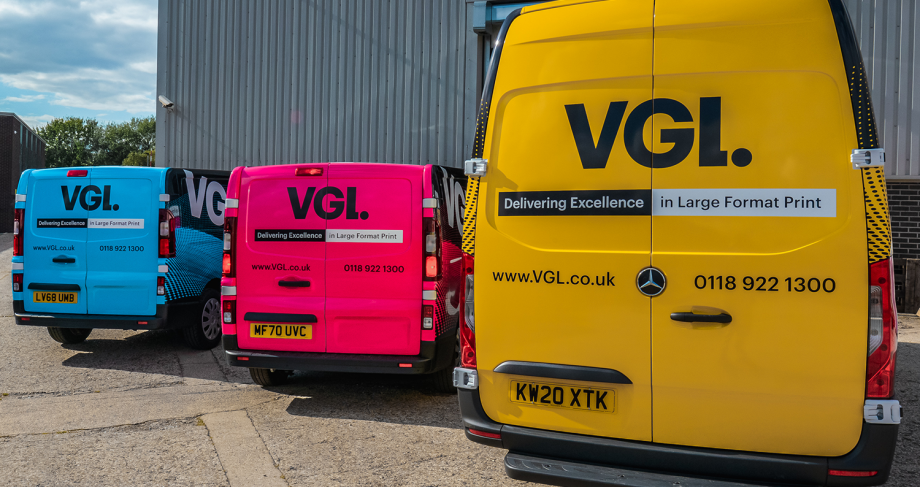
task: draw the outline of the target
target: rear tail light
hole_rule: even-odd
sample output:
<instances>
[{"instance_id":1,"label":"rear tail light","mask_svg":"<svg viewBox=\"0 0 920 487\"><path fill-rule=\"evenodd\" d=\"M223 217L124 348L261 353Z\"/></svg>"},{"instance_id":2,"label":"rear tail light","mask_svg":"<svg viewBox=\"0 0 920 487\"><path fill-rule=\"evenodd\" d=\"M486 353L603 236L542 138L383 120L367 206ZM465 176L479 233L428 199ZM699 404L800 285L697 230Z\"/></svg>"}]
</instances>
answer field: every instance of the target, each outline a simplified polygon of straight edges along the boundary
<instances>
[{"instance_id":1,"label":"rear tail light","mask_svg":"<svg viewBox=\"0 0 920 487\"><path fill-rule=\"evenodd\" d=\"M422 310L422 329L429 330L433 329L433 305L423 305Z\"/></svg>"},{"instance_id":2,"label":"rear tail light","mask_svg":"<svg viewBox=\"0 0 920 487\"><path fill-rule=\"evenodd\" d=\"M441 249L440 228L435 218L424 217L423 220L423 264L425 268L424 280L429 281L437 281L441 276L441 264L440 260L441 254Z\"/></svg>"},{"instance_id":3,"label":"rear tail light","mask_svg":"<svg viewBox=\"0 0 920 487\"><path fill-rule=\"evenodd\" d=\"M867 366L867 398L891 398L894 393L894 381L897 345L898 345L897 312L895 302L892 260L888 259L870 264L868 353Z\"/></svg>"},{"instance_id":4,"label":"rear tail light","mask_svg":"<svg viewBox=\"0 0 920 487\"><path fill-rule=\"evenodd\" d=\"M501 433L493 433L469 428L468 431L473 435L493 439L501 439Z\"/></svg>"},{"instance_id":5,"label":"rear tail light","mask_svg":"<svg viewBox=\"0 0 920 487\"><path fill-rule=\"evenodd\" d=\"M464 252L462 261L463 265L463 278L464 284L461 297L463 304L463 318L460 325L461 363L461 367L473 369L477 368L475 334L474 309L474 257Z\"/></svg>"},{"instance_id":6,"label":"rear tail light","mask_svg":"<svg viewBox=\"0 0 920 487\"><path fill-rule=\"evenodd\" d=\"M237 225L237 217L225 217L224 226L224 241L222 267L222 271L223 277L231 278L235 276L234 261L235 263L235 250L233 247Z\"/></svg>"},{"instance_id":7,"label":"rear tail light","mask_svg":"<svg viewBox=\"0 0 920 487\"><path fill-rule=\"evenodd\" d=\"M13 234L13 256L22 256L23 254L24 221L24 209L16 208L14 211Z\"/></svg>"},{"instance_id":8,"label":"rear tail light","mask_svg":"<svg viewBox=\"0 0 920 487\"><path fill-rule=\"evenodd\" d=\"M12 276L13 288L13 292L21 292L23 283L23 274L13 274Z\"/></svg>"},{"instance_id":9,"label":"rear tail light","mask_svg":"<svg viewBox=\"0 0 920 487\"><path fill-rule=\"evenodd\" d=\"M68 170L67 175L67 177L87 177L88 175L88 170L82 169L84 170Z\"/></svg>"},{"instance_id":10,"label":"rear tail light","mask_svg":"<svg viewBox=\"0 0 920 487\"><path fill-rule=\"evenodd\" d=\"M323 176L323 168L314 168L300 167L295 169L295 176Z\"/></svg>"},{"instance_id":11,"label":"rear tail light","mask_svg":"<svg viewBox=\"0 0 920 487\"><path fill-rule=\"evenodd\" d=\"M236 301L228 300L224 300L222 304L223 318L224 324L235 324Z\"/></svg>"},{"instance_id":12,"label":"rear tail light","mask_svg":"<svg viewBox=\"0 0 920 487\"><path fill-rule=\"evenodd\" d=\"M165 296L166 292L165 286L166 282L166 281L165 277L160 276L162 277L157 277L157 295L160 296Z\"/></svg>"},{"instance_id":13,"label":"rear tail light","mask_svg":"<svg viewBox=\"0 0 920 487\"><path fill-rule=\"evenodd\" d=\"M170 210L164 209L159 209L159 258L166 258L175 257L176 244L175 243L175 235L176 227L178 222Z\"/></svg>"}]
</instances>

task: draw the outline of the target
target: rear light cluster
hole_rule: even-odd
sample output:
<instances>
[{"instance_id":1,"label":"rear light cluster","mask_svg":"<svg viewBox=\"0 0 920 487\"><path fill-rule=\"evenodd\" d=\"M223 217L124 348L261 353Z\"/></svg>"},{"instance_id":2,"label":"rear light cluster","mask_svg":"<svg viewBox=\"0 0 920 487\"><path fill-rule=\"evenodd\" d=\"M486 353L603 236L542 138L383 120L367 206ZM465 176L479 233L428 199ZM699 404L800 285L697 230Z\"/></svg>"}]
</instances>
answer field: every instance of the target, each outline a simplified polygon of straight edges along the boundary
<instances>
[{"instance_id":1,"label":"rear light cluster","mask_svg":"<svg viewBox=\"0 0 920 487\"><path fill-rule=\"evenodd\" d=\"M166 292L166 281L165 277L161 276L157 277L157 295L160 296L165 296Z\"/></svg>"},{"instance_id":2,"label":"rear light cluster","mask_svg":"<svg viewBox=\"0 0 920 487\"><path fill-rule=\"evenodd\" d=\"M13 292L21 292L23 284L23 274L19 273L12 275L13 287Z\"/></svg>"},{"instance_id":3,"label":"rear light cluster","mask_svg":"<svg viewBox=\"0 0 920 487\"><path fill-rule=\"evenodd\" d=\"M422 329L427 330L433 330L433 305L423 305L422 310Z\"/></svg>"},{"instance_id":4,"label":"rear light cluster","mask_svg":"<svg viewBox=\"0 0 920 487\"><path fill-rule=\"evenodd\" d=\"M234 270L235 255L233 243L237 226L237 217L225 217L224 226L223 246L222 267L222 273L223 277L231 278L235 277L235 268Z\"/></svg>"},{"instance_id":5,"label":"rear light cluster","mask_svg":"<svg viewBox=\"0 0 920 487\"><path fill-rule=\"evenodd\" d=\"M434 218L425 217L423 220L423 259L423 263L425 271L424 280L429 281L434 281L440 279L441 275L441 246L440 229L437 220Z\"/></svg>"},{"instance_id":6,"label":"rear light cluster","mask_svg":"<svg viewBox=\"0 0 920 487\"><path fill-rule=\"evenodd\" d=\"M463 318L460 325L461 367L466 368L473 369L477 368L475 333L474 310L474 257L464 252L462 261L463 267L463 280L464 282L461 299L463 302Z\"/></svg>"},{"instance_id":7,"label":"rear light cluster","mask_svg":"<svg viewBox=\"0 0 920 487\"><path fill-rule=\"evenodd\" d=\"M159 258L166 258L175 257L176 247L175 234L178 221L169 209L159 209Z\"/></svg>"},{"instance_id":8,"label":"rear light cluster","mask_svg":"<svg viewBox=\"0 0 920 487\"><path fill-rule=\"evenodd\" d=\"M892 262L889 258L870 265L869 328L869 339L867 367L867 398L891 398L894 394L894 381L896 354L898 342L897 315L894 292L894 276Z\"/></svg>"},{"instance_id":9,"label":"rear light cluster","mask_svg":"<svg viewBox=\"0 0 920 487\"><path fill-rule=\"evenodd\" d=\"M222 303L222 307L223 321L224 324L235 324L236 301L232 300L228 300L224 299Z\"/></svg>"},{"instance_id":10,"label":"rear light cluster","mask_svg":"<svg viewBox=\"0 0 920 487\"><path fill-rule=\"evenodd\" d=\"M24 209L18 208L14 210L13 235L13 256L23 256L24 217Z\"/></svg>"}]
</instances>

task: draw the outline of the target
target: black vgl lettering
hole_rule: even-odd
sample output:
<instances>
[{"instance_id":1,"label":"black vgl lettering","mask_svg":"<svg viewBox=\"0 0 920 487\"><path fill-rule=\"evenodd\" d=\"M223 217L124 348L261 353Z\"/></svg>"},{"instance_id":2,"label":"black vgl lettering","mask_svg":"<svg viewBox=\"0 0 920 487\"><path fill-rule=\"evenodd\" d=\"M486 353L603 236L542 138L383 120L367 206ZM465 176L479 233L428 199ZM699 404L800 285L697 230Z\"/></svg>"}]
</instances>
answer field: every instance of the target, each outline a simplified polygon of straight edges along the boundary
<instances>
[{"instance_id":1,"label":"black vgl lettering","mask_svg":"<svg viewBox=\"0 0 920 487\"><path fill-rule=\"evenodd\" d=\"M100 195L101 191L96 185L90 185L85 187L80 194L80 198L81 206L88 211L92 211L96 209L101 205L102 199ZM94 196L90 196L91 192L97 194Z\"/></svg>"},{"instance_id":2,"label":"black vgl lettering","mask_svg":"<svg viewBox=\"0 0 920 487\"><path fill-rule=\"evenodd\" d=\"M653 168L665 168L674 166L684 160L689 154L692 149L694 141L694 128L666 129L661 130L661 143L674 143L672 148L666 152L659 154L655 154L644 145L643 134L644 127L649 118L656 114L664 114L669 116L676 122L692 122L693 118L686 106L675 100L664 98L656 98L642 103L634 109L627 119L624 128L624 141L628 154L638 163L643 166Z\"/></svg>"},{"instance_id":3,"label":"black vgl lettering","mask_svg":"<svg viewBox=\"0 0 920 487\"><path fill-rule=\"evenodd\" d=\"M304 219L307 215L316 190L315 186L308 188L302 203L298 196L296 188L292 187L287 188L295 219Z\"/></svg>"},{"instance_id":4,"label":"black vgl lettering","mask_svg":"<svg viewBox=\"0 0 920 487\"><path fill-rule=\"evenodd\" d=\"M338 218L344 210L345 202L341 200L344 196L339 188L328 186L316 192L313 204L315 213L322 218L328 220ZM324 200L327 195L331 195L339 200L330 199L328 204L332 211L327 212L324 207Z\"/></svg>"},{"instance_id":5,"label":"black vgl lettering","mask_svg":"<svg viewBox=\"0 0 920 487\"><path fill-rule=\"evenodd\" d=\"M584 169L605 168L626 110L628 102L611 102L596 146L594 140L584 104L565 105L566 111L581 162Z\"/></svg>"},{"instance_id":6,"label":"black vgl lettering","mask_svg":"<svg viewBox=\"0 0 920 487\"><path fill-rule=\"evenodd\" d=\"M66 185L61 187L64 204L66 210L69 211L73 210L76 204L82 185L77 185L74 189L72 197L69 193L69 189Z\"/></svg>"}]
</instances>

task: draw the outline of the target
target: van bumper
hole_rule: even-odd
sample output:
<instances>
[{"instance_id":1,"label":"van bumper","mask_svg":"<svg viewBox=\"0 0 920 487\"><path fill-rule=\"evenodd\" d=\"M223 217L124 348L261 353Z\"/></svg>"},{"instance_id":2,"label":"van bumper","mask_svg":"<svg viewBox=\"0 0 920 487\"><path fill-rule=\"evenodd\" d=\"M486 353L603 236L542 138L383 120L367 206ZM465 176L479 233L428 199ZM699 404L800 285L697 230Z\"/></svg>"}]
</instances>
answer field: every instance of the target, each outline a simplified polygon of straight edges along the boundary
<instances>
[{"instance_id":1,"label":"van bumper","mask_svg":"<svg viewBox=\"0 0 920 487\"><path fill-rule=\"evenodd\" d=\"M262 368L287 370L369 373L400 374L410 375L431 373L453 366L452 362L455 340L455 333L444 333L435 341L422 341L419 355L378 355L319 353L249 350L240 350L236 335L223 335L223 345L229 365L252 368Z\"/></svg>"},{"instance_id":2,"label":"van bumper","mask_svg":"<svg viewBox=\"0 0 920 487\"><path fill-rule=\"evenodd\" d=\"M142 330L154 330L181 327L185 324L180 320L167 320L168 314L178 312L175 305L156 305L156 315L150 316L77 314L26 312L22 300L13 301L14 314L16 325L68 328ZM137 324L145 321L145 325Z\"/></svg>"},{"instance_id":3,"label":"van bumper","mask_svg":"<svg viewBox=\"0 0 920 487\"><path fill-rule=\"evenodd\" d=\"M814 486L866 486L883 484L889 475L898 433L898 425L872 424L864 423L861 436L855 448L849 454L839 457L819 457L771 454L667 445L645 442L619 440L505 425L492 421L483 411L478 390L457 389L461 412L467 438L478 443L510 450L505 460L506 474L513 479L567 486L600 486L605 485L653 486L668 485L721 487L756 484ZM873 477L839 477L827 475L829 470L878 471ZM502 435L499 440L470 433L471 429Z\"/></svg>"}]
</instances>

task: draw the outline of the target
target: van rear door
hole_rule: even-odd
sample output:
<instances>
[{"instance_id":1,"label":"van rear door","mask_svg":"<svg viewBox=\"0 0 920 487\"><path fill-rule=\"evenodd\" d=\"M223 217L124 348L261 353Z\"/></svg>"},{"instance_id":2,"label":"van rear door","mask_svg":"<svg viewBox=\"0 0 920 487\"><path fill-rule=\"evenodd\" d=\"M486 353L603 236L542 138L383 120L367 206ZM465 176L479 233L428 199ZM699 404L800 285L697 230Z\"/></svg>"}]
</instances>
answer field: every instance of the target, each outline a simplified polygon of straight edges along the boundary
<instances>
[{"instance_id":1,"label":"van rear door","mask_svg":"<svg viewBox=\"0 0 920 487\"><path fill-rule=\"evenodd\" d=\"M624 115L652 98L652 0L616 0L575 4L558 8L530 7L512 23L504 40L490 105L481 107L489 122L484 141L488 169L481 181L476 231L475 288L477 359L483 410L496 422L558 431L649 441L652 436L649 299L635 288L636 274L650 265L650 159L639 154L639 164L627 153L643 142L644 124L632 126Z\"/></svg>"},{"instance_id":2,"label":"van rear door","mask_svg":"<svg viewBox=\"0 0 920 487\"><path fill-rule=\"evenodd\" d=\"M868 276L865 211L861 174L848 160L857 145L847 75L828 2L792 0L762 2L657 0L655 16L655 99L658 104L682 105L694 120L657 115L653 139L654 160L667 162L653 168L652 264L667 274L667 289L652 301L652 362L654 442L775 453L832 456L844 455L855 446L861 433L867 344ZM729 324L676 321L671 313L730 314ZM683 143L662 143L667 130L697 132ZM665 156L689 145L693 147L682 160Z\"/></svg>"},{"instance_id":3,"label":"van rear door","mask_svg":"<svg viewBox=\"0 0 920 487\"><path fill-rule=\"evenodd\" d=\"M327 330L327 351L331 353L347 353L417 355L420 349L423 259L422 230L423 168L419 166L370 164L329 164L328 194L325 201L328 209L326 256L327 295L326 302Z\"/></svg>"},{"instance_id":4,"label":"van rear door","mask_svg":"<svg viewBox=\"0 0 920 487\"><path fill-rule=\"evenodd\" d=\"M326 217L330 206L325 206L328 164L311 164L307 165L243 168L240 180L237 240L234 244L236 255L238 337L240 349L311 352L324 352L326 348L324 301L325 297Z\"/></svg>"},{"instance_id":5,"label":"van rear door","mask_svg":"<svg viewBox=\"0 0 920 487\"><path fill-rule=\"evenodd\" d=\"M89 203L89 223L87 233L87 257L88 269L86 281L88 314L133 315L147 316L156 314L156 293L158 270L158 257L157 238L159 215L158 202L161 189L165 187L165 170L122 167L96 167L92 169L91 190L87 199Z\"/></svg>"},{"instance_id":6,"label":"van rear door","mask_svg":"<svg viewBox=\"0 0 920 487\"><path fill-rule=\"evenodd\" d=\"M80 194L90 185L89 168L73 170L66 168L31 171L26 194L26 227L24 237L24 309L28 312L40 312L74 314L84 314L87 310L86 276L87 262L86 256L87 220L88 212L81 204ZM73 177L68 177L70 170Z\"/></svg>"}]
</instances>

